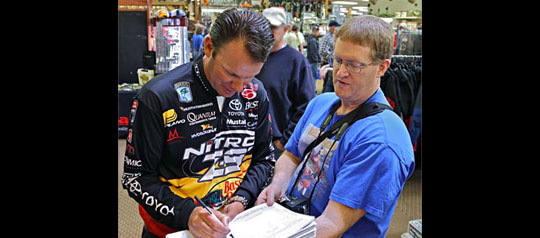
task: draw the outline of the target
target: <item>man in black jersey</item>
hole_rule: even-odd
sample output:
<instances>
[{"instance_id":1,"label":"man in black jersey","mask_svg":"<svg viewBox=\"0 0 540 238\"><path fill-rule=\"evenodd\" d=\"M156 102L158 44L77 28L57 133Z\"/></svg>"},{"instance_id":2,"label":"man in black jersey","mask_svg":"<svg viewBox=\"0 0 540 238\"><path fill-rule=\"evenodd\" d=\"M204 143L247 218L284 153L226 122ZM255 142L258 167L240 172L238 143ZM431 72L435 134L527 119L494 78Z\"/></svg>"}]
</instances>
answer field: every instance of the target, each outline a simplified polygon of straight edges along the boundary
<instances>
[{"instance_id":1,"label":"man in black jersey","mask_svg":"<svg viewBox=\"0 0 540 238\"><path fill-rule=\"evenodd\" d=\"M196 237L224 237L229 232L228 223L235 216L253 204L268 179L275 163L269 114L269 102L263 84L253 77L259 73L273 46L273 37L269 22L261 14L251 10L228 9L218 16L209 35L204 40L205 54L194 61L180 66L149 81L135 98L128 132L122 184L132 198L139 203L139 212L144 222L143 237L164 237L169 233L188 229ZM199 196L207 206L214 208L213 212L219 220L215 219L194 200L194 196Z\"/></svg>"}]
</instances>

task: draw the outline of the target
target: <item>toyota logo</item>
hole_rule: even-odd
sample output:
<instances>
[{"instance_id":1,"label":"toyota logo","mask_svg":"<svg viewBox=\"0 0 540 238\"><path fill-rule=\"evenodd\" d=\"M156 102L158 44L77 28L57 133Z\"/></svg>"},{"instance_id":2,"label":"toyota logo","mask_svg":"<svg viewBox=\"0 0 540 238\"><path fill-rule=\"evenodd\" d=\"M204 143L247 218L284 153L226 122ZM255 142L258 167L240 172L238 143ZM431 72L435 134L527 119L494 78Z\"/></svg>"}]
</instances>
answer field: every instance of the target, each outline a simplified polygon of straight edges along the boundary
<instances>
[{"instance_id":1,"label":"toyota logo","mask_svg":"<svg viewBox=\"0 0 540 238\"><path fill-rule=\"evenodd\" d=\"M242 105L239 99L234 99L229 102L229 107L233 110L238 111L242 109Z\"/></svg>"}]
</instances>

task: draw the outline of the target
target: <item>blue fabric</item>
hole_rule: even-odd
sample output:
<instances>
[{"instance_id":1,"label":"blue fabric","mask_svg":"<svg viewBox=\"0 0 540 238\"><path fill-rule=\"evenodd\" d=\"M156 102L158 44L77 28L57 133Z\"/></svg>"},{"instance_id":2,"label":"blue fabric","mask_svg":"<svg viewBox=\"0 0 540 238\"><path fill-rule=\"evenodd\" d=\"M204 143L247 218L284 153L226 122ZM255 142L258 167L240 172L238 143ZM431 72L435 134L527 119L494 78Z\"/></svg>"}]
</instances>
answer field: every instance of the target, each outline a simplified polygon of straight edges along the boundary
<instances>
[{"instance_id":1,"label":"blue fabric","mask_svg":"<svg viewBox=\"0 0 540 238\"><path fill-rule=\"evenodd\" d=\"M335 142L333 138L325 140L313 149L306 166L297 185L292 194L298 197L304 196L308 199L322 167L322 173L320 180L317 184L312 200L310 213L317 217L321 215L328 203L329 199L352 208L366 210L366 214L344 233L343 237L385 237L397 202L405 182L412 174L414 170L414 156L411 141L406 127L401 119L393 111L385 110L380 113L360 120L351 125L340 140ZM301 157L306 147L317 137L321 124L329 112L330 108L339 100L335 93L323 93L312 100L297 125L285 148L297 157ZM381 88L365 102L374 102L388 104ZM300 164L293 175L287 193L291 190L302 164ZM344 115L333 118L327 129Z\"/></svg>"},{"instance_id":2,"label":"blue fabric","mask_svg":"<svg viewBox=\"0 0 540 238\"><path fill-rule=\"evenodd\" d=\"M320 76L318 71L319 65L319 63L310 63L311 71L314 81L315 84L316 80L319 80L320 78Z\"/></svg>"},{"instance_id":3,"label":"blue fabric","mask_svg":"<svg viewBox=\"0 0 540 238\"><path fill-rule=\"evenodd\" d=\"M192 38L193 49L196 51L199 51L200 46L202 45L203 37L201 34L194 34Z\"/></svg>"}]
</instances>

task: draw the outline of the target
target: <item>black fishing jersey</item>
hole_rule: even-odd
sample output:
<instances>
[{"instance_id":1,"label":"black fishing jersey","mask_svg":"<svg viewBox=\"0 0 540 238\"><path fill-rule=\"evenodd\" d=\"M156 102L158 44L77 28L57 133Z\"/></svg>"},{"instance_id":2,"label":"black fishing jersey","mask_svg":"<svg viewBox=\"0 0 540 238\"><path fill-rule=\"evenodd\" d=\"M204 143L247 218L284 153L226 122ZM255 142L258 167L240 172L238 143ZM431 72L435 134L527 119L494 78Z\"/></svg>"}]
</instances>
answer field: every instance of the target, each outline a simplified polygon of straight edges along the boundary
<instances>
[{"instance_id":1,"label":"black fishing jersey","mask_svg":"<svg viewBox=\"0 0 540 238\"><path fill-rule=\"evenodd\" d=\"M232 195L243 195L253 205L258 195L269 178L275 162L272 143L271 125L269 119L269 102L263 84L257 79L253 79L243 91L229 98L220 97L205 77L201 56L197 61L182 65L149 81L134 98L128 132L122 184L130 196L139 203L139 211L149 231L159 236L179 230L188 229L187 223L189 216L196 205L192 199L196 194L209 206L219 210Z\"/></svg>"}]
</instances>

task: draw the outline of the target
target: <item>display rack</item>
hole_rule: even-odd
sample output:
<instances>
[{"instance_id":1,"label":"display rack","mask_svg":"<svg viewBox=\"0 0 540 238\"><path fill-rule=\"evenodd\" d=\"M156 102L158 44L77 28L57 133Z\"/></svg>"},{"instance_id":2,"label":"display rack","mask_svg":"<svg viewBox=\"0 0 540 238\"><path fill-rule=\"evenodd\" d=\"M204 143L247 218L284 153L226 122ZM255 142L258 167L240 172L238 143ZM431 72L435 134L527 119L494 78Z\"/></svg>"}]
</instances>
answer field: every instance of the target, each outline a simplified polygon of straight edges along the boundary
<instances>
[{"instance_id":1,"label":"display rack","mask_svg":"<svg viewBox=\"0 0 540 238\"><path fill-rule=\"evenodd\" d=\"M187 21L186 17L168 17L155 20L156 26L156 73L159 74L167 72L178 66L189 62L191 49L188 36Z\"/></svg>"}]
</instances>

